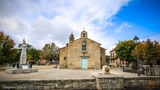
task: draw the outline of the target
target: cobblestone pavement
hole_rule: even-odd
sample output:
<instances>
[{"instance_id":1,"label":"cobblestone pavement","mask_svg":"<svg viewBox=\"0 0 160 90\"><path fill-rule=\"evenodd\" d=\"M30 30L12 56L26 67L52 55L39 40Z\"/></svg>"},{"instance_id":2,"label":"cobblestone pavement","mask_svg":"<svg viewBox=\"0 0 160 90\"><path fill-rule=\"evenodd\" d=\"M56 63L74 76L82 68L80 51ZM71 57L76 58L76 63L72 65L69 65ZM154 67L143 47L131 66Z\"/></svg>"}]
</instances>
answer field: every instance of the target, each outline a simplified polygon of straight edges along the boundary
<instances>
[{"instance_id":1,"label":"cobblestone pavement","mask_svg":"<svg viewBox=\"0 0 160 90\"><path fill-rule=\"evenodd\" d=\"M33 73L21 74L11 74L7 73L4 71L0 71L0 80L49 80L64 79L91 79L92 77L92 73L98 72L102 72L102 70L86 69L88 70L76 69L57 69L53 67L55 66L33 66L33 68L38 68L38 72ZM115 69L111 69L111 73L113 74L120 75L126 77L137 77L137 74L122 72L122 70L118 68L113 68Z\"/></svg>"}]
</instances>

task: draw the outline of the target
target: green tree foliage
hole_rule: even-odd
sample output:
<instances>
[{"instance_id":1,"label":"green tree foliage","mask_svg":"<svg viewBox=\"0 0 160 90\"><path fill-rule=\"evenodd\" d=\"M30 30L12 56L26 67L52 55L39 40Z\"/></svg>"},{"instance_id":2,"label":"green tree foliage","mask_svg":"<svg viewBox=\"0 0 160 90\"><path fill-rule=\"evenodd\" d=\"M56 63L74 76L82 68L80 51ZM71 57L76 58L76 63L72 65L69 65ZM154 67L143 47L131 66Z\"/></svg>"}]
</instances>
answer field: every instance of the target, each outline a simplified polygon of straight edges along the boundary
<instances>
[{"instance_id":1,"label":"green tree foliage","mask_svg":"<svg viewBox=\"0 0 160 90\"><path fill-rule=\"evenodd\" d=\"M138 42L137 46L139 59L142 61L145 59L143 59L144 49L144 43L146 42ZM132 51L132 55L136 61L137 58L136 49L135 47Z\"/></svg>"},{"instance_id":2,"label":"green tree foliage","mask_svg":"<svg viewBox=\"0 0 160 90\"><path fill-rule=\"evenodd\" d=\"M40 54L41 57L39 58L44 59L51 61L54 60L59 60L59 48L53 43L49 44L45 44L45 47L44 45L43 49Z\"/></svg>"},{"instance_id":3,"label":"green tree foliage","mask_svg":"<svg viewBox=\"0 0 160 90\"><path fill-rule=\"evenodd\" d=\"M19 49L13 48L11 51L10 56L13 56L11 57L12 63L18 63L20 59L20 57L21 51Z\"/></svg>"},{"instance_id":4,"label":"green tree foliage","mask_svg":"<svg viewBox=\"0 0 160 90\"><path fill-rule=\"evenodd\" d=\"M27 60L32 60L33 62L37 62L39 60L40 56L40 51L35 49L36 48L29 48L31 49L27 50Z\"/></svg>"},{"instance_id":5,"label":"green tree foliage","mask_svg":"<svg viewBox=\"0 0 160 90\"><path fill-rule=\"evenodd\" d=\"M117 57L118 58L120 58L122 60L128 61L129 63L135 60L133 56L132 55L132 51L135 47L135 45L133 41L131 40L127 40L129 41L124 41L119 43L116 47L115 50Z\"/></svg>"},{"instance_id":6,"label":"green tree foliage","mask_svg":"<svg viewBox=\"0 0 160 90\"><path fill-rule=\"evenodd\" d=\"M156 62L156 64L160 64L160 43L156 41L154 41L154 45L153 54L154 65Z\"/></svg>"},{"instance_id":7,"label":"green tree foliage","mask_svg":"<svg viewBox=\"0 0 160 90\"><path fill-rule=\"evenodd\" d=\"M142 64L147 64L151 65L156 64L160 61L160 44L156 41L152 42L152 41L149 40L151 39L147 39L147 41L139 42L138 45L138 51L139 59L145 63ZM136 59L136 52L135 48L132 52L132 57L133 55Z\"/></svg>"},{"instance_id":8,"label":"green tree foliage","mask_svg":"<svg viewBox=\"0 0 160 90\"><path fill-rule=\"evenodd\" d=\"M3 65L7 63L12 63L14 58L13 57L17 56L15 55L16 51L11 48L13 48L15 44L13 40L7 35L3 34L5 33L0 31L0 64Z\"/></svg>"}]
</instances>

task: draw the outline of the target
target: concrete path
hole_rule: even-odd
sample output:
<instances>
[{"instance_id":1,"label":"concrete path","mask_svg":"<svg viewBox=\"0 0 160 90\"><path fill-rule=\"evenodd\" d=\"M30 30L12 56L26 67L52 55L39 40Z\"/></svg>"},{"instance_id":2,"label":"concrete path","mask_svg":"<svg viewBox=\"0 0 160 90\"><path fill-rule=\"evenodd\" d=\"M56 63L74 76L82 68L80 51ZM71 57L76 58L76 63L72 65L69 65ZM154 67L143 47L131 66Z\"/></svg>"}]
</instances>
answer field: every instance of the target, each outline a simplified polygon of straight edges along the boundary
<instances>
[{"instance_id":1,"label":"concrete path","mask_svg":"<svg viewBox=\"0 0 160 90\"><path fill-rule=\"evenodd\" d=\"M38 72L33 73L21 74L9 74L4 71L0 71L0 80L49 80L64 79L91 79L92 77L92 73L98 72L102 72L102 70L97 70L89 69L85 70L77 69L57 69L53 67L55 66L33 66L33 68L38 68ZM122 72L122 70L118 68L114 68L116 69L111 69L111 73L113 74L120 75L124 77L137 77L137 74Z\"/></svg>"}]
</instances>

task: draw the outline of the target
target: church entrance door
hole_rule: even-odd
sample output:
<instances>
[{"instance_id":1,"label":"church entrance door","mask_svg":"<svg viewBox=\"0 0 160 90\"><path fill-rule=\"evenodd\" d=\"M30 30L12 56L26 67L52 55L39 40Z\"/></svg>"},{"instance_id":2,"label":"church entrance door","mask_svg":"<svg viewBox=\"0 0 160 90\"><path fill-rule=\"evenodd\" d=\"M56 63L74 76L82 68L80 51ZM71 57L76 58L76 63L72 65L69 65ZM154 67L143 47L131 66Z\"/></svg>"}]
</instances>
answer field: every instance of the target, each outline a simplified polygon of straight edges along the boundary
<instances>
[{"instance_id":1,"label":"church entrance door","mask_svg":"<svg viewBox=\"0 0 160 90\"><path fill-rule=\"evenodd\" d=\"M83 69L87 69L87 58L81 58L81 68Z\"/></svg>"}]
</instances>

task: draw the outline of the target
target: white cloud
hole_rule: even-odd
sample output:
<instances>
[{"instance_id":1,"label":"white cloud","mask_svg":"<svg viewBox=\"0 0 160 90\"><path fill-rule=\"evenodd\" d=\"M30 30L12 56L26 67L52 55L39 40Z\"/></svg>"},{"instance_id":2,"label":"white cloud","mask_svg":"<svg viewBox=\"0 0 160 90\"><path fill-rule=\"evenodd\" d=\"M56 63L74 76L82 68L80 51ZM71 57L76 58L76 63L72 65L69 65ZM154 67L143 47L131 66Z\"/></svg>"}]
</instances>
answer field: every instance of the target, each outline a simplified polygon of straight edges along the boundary
<instances>
[{"instance_id":1,"label":"white cloud","mask_svg":"<svg viewBox=\"0 0 160 90\"><path fill-rule=\"evenodd\" d=\"M42 48L46 42L49 43L53 42L57 42L61 41L62 42L57 44L59 45L64 44L68 42L66 42L68 37L72 30L73 29L69 27L65 21L64 23L62 18L61 20L61 17L53 18L55 19L49 20L47 19L42 16L39 16L38 18L31 23L32 31L31 36L32 34L32 40L36 41L39 46L40 44ZM41 43L38 43L39 42Z\"/></svg>"},{"instance_id":2,"label":"white cloud","mask_svg":"<svg viewBox=\"0 0 160 90\"><path fill-rule=\"evenodd\" d=\"M116 33L120 33L124 31L126 29L131 27L131 25L130 25L126 22L123 23L116 29L115 30Z\"/></svg>"},{"instance_id":3,"label":"white cloud","mask_svg":"<svg viewBox=\"0 0 160 90\"><path fill-rule=\"evenodd\" d=\"M15 18L8 18L10 17L6 18L2 21L0 21L0 30L3 31L9 35L16 43L16 44L20 44L20 43L23 39L24 38L28 38L29 36L30 30L28 25L24 22L22 22L22 21Z\"/></svg>"},{"instance_id":4,"label":"white cloud","mask_svg":"<svg viewBox=\"0 0 160 90\"><path fill-rule=\"evenodd\" d=\"M90 38L99 42L106 48L107 48L115 43L117 41L114 41L113 37L110 37L104 34L106 30L103 30L114 22L109 21L113 16L117 14L120 9L130 1L128 0L35 0L37 1L29 0L24 1L14 0L11 1L7 0L1 0L4 1L0 4L1 10L0 8L1 13L0 14L1 26L6 25L7 25L6 28L3 28L4 31L12 36L18 45L21 41L25 37L27 42L35 47L39 49L43 47L45 43L54 42L59 46L61 47L65 45L68 41L68 37L71 32L73 32L74 33L76 38L80 37L80 32L82 31L83 27L85 27L87 32L88 32ZM121 28L117 31L121 31L124 27L130 26L126 23L123 24L123 25L118 28Z\"/></svg>"}]
</instances>

